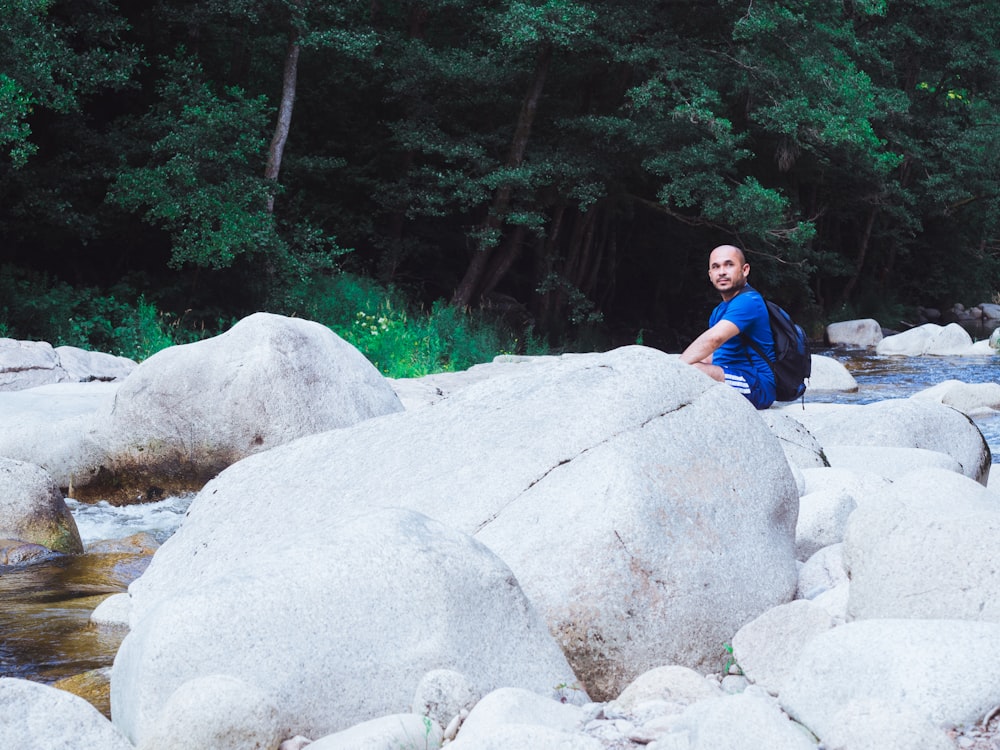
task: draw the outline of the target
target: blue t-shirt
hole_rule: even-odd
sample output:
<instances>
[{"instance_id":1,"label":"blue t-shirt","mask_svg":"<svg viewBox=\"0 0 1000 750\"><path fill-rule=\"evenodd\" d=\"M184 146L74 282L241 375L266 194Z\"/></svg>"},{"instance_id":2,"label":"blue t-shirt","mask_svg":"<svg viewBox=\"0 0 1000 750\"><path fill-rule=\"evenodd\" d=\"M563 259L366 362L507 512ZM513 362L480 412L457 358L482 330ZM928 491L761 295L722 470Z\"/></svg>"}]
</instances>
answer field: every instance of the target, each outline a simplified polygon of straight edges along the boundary
<instances>
[{"instance_id":1,"label":"blue t-shirt","mask_svg":"<svg viewBox=\"0 0 1000 750\"><path fill-rule=\"evenodd\" d=\"M750 371L755 373L772 401L775 395L775 385L773 373L769 364L741 339L744 335L753 340L770 360L774 360L774 348L768 313L763 297L747 284L741 292L728 301L721 302L713 311L710 317L709 328L722 320L729 320L739 329L740 334L728 340L713 353L712 364L740 371Z\"/></svg>"}]
</instances>

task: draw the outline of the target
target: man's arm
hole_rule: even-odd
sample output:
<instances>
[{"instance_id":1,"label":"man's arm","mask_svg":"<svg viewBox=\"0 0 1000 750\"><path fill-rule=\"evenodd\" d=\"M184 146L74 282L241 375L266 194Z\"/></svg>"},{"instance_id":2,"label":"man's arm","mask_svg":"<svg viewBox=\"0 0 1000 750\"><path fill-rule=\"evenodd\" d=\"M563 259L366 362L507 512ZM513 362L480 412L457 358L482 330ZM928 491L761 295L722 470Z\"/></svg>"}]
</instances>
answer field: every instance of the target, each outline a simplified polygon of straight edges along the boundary
<instances>
[{"instance_id":1,"label":"man's arm","mask_svg":"<svg viewBox=\"0 0 1000 750\"><path fill-rule=\"evenodd\" d=\"M735 324L727 320L721 320L697 337L684 351L680 356L681 361L690 364L700 363L711 364L712 354L723 344L730 339L739 334L739 330Z\"/></svg>"}]
</instances>

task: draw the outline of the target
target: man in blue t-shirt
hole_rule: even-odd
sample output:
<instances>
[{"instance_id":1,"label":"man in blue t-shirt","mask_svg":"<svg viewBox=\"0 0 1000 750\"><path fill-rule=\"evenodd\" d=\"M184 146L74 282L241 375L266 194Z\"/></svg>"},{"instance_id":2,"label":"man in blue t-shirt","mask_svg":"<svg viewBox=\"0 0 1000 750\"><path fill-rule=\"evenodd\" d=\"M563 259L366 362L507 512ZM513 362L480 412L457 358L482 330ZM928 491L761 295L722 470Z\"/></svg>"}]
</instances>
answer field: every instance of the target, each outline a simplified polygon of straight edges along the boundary
<instances>
[{"instance_id":1,"label":"man in blue t-shirt","mask_svg":"<svg viewBox=\"0 0 1000 750\"><path fill-rule=\"evenodd\" d=\"M738 390L758 409L767 409L775 401L775 382L771 366L745 342L744 337L753 340L770 360L774 359L774 348L768 313L762 296L747 283L750 267L742 250L729 244L714 248L710 256L709 278L723 300L711 313L708 329L695 339L681 355L681 360L696 367L717 381L724 382Z\"/></svg>"}]
</instances>

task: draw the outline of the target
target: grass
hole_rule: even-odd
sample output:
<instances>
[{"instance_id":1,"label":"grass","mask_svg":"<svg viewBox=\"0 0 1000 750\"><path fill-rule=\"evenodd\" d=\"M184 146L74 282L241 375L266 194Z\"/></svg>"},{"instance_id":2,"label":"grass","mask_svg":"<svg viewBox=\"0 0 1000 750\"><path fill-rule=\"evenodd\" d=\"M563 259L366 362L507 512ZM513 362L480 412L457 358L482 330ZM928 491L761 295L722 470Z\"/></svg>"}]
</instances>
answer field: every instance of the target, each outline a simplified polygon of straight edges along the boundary
<instances>
[{"instance_id":1,"label":"grass","mask_svg":"<svg viewBox=\"0 0 1000 750\"><path fill-rule=\"evenodd\" d=\"M342 274L312 282L299 291L298 300L285 312L322 323L360 350L385 376L396 378L418 377L436 372L459 371L506 353L543 354L543 346L529 331L522 334L485 315L463 311L441 301L435 302L429 310L412 307L401 292L391 287L384 287L364 278Z\"/></svg>"},{"instance_id":2,"label":"grass","mask_svg":"<svg viewBox=\"0 0 1000 750\"><path fill-rule=\"evenodd\" d=\"M462 370L503 353L541 354L545 348L530 330L518 333L498 319L461 310L439 301L426 310L413 305L401 291L348 273L306 279L276 295L269 311L322 323L360 350L385 376L396 378L417 377L437 372ZM168 346L186 343L222 333L237 321L219 319L212 325L188 318L182 313L159 310L154 301L123 284L111 290L76 288L46 276L4 265L0 270L0 336L25 340L46 341L54 346L66 345L123 356L140 362Z\"/></svg>"}]
</instances>

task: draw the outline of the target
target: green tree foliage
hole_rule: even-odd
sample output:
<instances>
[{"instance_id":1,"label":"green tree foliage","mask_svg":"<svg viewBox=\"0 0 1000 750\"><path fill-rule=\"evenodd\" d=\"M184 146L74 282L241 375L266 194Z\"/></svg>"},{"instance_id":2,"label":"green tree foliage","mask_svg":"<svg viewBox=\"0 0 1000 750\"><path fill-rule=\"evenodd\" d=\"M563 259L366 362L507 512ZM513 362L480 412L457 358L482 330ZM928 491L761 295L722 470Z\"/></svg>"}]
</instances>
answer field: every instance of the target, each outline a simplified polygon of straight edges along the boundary
<instances>
[{"instance_id":1,"label":"green tree foliage","mask_svg":"<svg viewBox=\"0 0 1000 750\"><path fill-rule=\"evenodd\" d=\"M1000 7L947 0L856 0L834 3L787 0L485 0L266 0L163 0L110 4L101 0L1 0L0 171L0 234L20 262L82 277L97 268L108 282L139 270L175 290L188 308L206 299L235 313L260 306L302 311L301 289L319 288L334 265L409 291L429 310L434 300L497 311L561 344L603 328L606 344L632 341L641 327L645 342L675 348L703 319L712 294L704 279L705 254L720 241L741 244L750 252L756 284L794 310L827 316L876 304L978 302L999 286L996 144ZM124 93L110 101L105 92L117 85Z\"/></svg>"},{"instance_id":2,"label":"green tree foliage","mask_svg":"<svg viewBox=\"0 0 1000 750\"><path fill-rule=\"evenodd\" d=\"M0 0L0 147L14 167L23 167L39 147L30 138L32 131L30 117L36 107L63 114L80 109L83 98L103 90L120 88L130 81L136 60L135 49L121 40L125 25L108 0L84 0L56 3L51 0Z\"/></svg>"},{"instance_id":3,"label":"green tree foliage","mask_svg":"<svg viewBox=\"0 0 1000 750\"><path fill-rule=\"evenodd\" d=\"M143 211L144 219L169 231L172 241L171 263L177 266L187 263L214 269L229 267L237 256L273 247L279 243L273 218L264 208L270 189L262 172L269 112L265 97L250 97L244 91L234 86L217 95L204 80L200 66L182 54L161 64L165 76L159 88L160 100L136 125L135 141L148 146L149 152L131 156L138 166L123 165L110 189L109 198L128 210Z\"/></svg>"}]
</instances>

